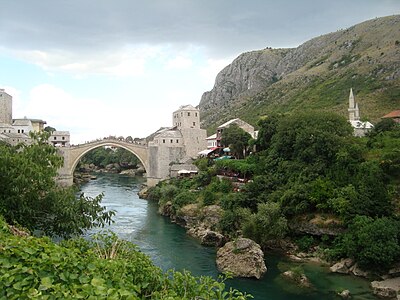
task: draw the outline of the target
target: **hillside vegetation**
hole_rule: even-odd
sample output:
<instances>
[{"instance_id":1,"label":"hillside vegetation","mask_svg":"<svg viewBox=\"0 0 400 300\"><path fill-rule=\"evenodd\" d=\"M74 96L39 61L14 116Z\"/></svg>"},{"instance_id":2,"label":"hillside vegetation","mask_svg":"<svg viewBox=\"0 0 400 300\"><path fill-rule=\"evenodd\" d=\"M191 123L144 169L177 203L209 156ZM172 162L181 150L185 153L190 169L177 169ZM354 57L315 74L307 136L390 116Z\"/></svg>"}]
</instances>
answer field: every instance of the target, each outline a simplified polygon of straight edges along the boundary
<instances>
[{"instance_id":1,"label":"hillside vegetation","mask_svg":"<svg viewBox=\"0 0 400 300\"><path fill-rule=\"evenodd\" d=\"M149 191L150 198L159 200L160 211L185 220L192 220L196 214L187 212L195 206L200 219L209 205L219 206L222 211L221 218L209 229L220 232L231 239L242 236L253 239L265 249L287 244L281 240L296 242L299 251L310 252L329 260L350 257L366 270L385 272L400 258L400 224L399 220L400 196L400 125L389 119L379 122L368 137L360 138L354 137L349 122L337 114L313 112L270 116L259 122L260 132L255 144L257 152L251 145L252 153L244 159L218 160L204 158L195 162L201 171L192 179L181 178L163 182ZM232 144L225 145L232 148Z\"/></svg>"},{"instance_id":2,"label":"hillside vegetation","mask_svg":"<svg viewBox=\"0 0 400 300\"><path fill-rule=\"evenodd\" d=\"M400 14L367 21L343 30L317 37L295 48L289 49L265 49L242 54L218 74L213 89L203 94L200 104L203 125L211 131L218 125L234 117L239 117L255 126L260 116L276 113L283 113L297 111L328 111L347 116L348 95L351 86L355 92L356 100L359 104L362 118L376 123L381 117L392 110L400 108Z\"/></svg>"}]
</instances>

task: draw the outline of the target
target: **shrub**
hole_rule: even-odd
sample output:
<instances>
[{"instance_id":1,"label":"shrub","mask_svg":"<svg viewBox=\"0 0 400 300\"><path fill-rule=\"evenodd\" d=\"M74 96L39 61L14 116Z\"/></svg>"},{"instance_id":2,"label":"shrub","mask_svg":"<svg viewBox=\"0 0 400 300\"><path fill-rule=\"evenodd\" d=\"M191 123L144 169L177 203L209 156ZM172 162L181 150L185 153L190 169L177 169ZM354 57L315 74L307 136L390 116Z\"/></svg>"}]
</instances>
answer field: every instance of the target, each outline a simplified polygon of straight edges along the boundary
<instances>
[{"instance_id":1,"label":"shrub","mask_svg":"<svg viewBox=\"0 0 400 300\"><path fill-rule=\"evenodd\" d=\"M296 239L296 243L300 251L306 252L310 250L310 249L313 245L315 242L313 237L311 236L304 236L297 240Z\"/></svg>"},{"instance_id":2,"label":"shrub","mask_svg":"<svg viewBox=\"0 0 400 300\"><path fill-rule=\"evenodd\" d=\"M206 189L207 190L204 190L202 194L203 194L203 204L206 206L210 205L215 204L216 200L216 198L215 193L212 192Z\"/></svg>"},{"instance_id":3,"label":"shrub","mask_svg":"<svg viewBox=\"0 0 400 300\"><path fill-rule=\"evenodd\" d=\"M396 261L400 258L400 247L399 243L400 229L399 222L390 218L385 217L375 219L365 216L356 216L352 224L350 224L348 232L339 238L336 242L336 247L334 253L348 256L354 258L362 268L377 270L384 270L390 267Z\"/></svg>"}]
</instances>

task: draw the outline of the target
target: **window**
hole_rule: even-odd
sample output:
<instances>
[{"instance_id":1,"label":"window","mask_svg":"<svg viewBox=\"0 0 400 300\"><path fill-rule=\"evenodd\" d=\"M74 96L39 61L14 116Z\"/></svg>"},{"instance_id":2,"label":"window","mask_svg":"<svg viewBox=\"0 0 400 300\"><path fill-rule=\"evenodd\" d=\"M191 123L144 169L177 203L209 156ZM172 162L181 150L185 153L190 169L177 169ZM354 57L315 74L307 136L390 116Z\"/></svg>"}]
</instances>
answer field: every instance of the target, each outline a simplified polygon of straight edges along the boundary
<instances>
[{"instance_id":1,"label":"window","mask_svg":"<svg viewBox=\"0 0 400 300\"><path fill-rule=\"evenodd\" d=\"M62 140L65 140L65 137L62 137Z\"/></svg>"},{"instance_id":2,"label":"window","mask_svg":"<svg viewBox=\"0 0 400 300\"><path fill-rule=\"evenodd\" d=\"M55 135L54 138L55 141L57 139Z\"/></svg>"},{"instance_id":3,"label":"window","mask_svg":"<svg viewBox=\"0 0 400 300\"><path fill-rule=\"evenodd\" d=\"M170 143L173 143L173 140L171 138Z\"/></svg>"},{"instance_id":4,"label":"window","mask_svg":"<svg viewBox=\"0 0 400 300\"><path fill-rule=\"evenodd\" d=\"M165 143L165 139L163 139L163 143Z\"/></svg>"},{"instance_id":5,"label":"window","mask_svg":"<svg viewBox=\"0 0 400 300\"><path fill-rule=\"evenodd\" d=\"M21 133L24 133L24 130L22 128Z\"/></svg>"},{"instance_id":6,"label":"window","mask_svg":"<svg viewBox=\"0 0 400 300\"><path fill-rule=\"evenodd\" d=\"M179 143L179 140L177 138L176 143Z\"/></svg>"},{"instance_id":7,"label":"window","mask_svg":"<svg viewBox=\"0 0 400 300\"><path fill-rule=\"evenodd\" d=\"M20 129L18 129L18 133L20 133Z\"/></svg>"},{"instance_id":8,"label":"window","mask_svg":"<svg viewBox=\"0 0 400 300\"><path fill-rule=\"evenodd\" d=\"M196 111L195 116L196 118L198 115Z\"/></svg>"},{"instance_id":9,"label":"window","mask_svg":"<svg viewBox=\"0 0 400 300\"><path fill-rule=\"evenodd\" d=\"M193 122L193 126L197 125L196 124L196 122Z\"/></svg>"},{"instance_id":10,"label":"window","mask_svg":"<svg viewBox=\"0 0 400 300\"><path fill-rule=\"evenodd\" d=\"M190 116L190 112L189 113L188 111L187 116Z\"/></svg>"}]
</instances>

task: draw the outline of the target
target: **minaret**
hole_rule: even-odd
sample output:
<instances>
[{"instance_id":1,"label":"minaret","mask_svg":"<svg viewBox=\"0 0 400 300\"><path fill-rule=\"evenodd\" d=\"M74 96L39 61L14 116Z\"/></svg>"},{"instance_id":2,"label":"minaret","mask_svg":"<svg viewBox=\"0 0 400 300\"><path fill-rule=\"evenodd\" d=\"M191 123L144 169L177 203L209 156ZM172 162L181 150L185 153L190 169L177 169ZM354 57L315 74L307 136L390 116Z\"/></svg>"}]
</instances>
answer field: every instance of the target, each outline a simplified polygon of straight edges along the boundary
<instances>
[{"instance_id":1,"label":"minaret","mask_svg":"<svg viewBox=\"0 0 400 300\"><path fill-rule=\"evenodd\" d=\"M359 110L358 105L355 101L352 88L350 89L349 102L349 106L348 110L349 114L349 121L358 121L360 118L359 114Z\"/></svg>"}]
</instances>

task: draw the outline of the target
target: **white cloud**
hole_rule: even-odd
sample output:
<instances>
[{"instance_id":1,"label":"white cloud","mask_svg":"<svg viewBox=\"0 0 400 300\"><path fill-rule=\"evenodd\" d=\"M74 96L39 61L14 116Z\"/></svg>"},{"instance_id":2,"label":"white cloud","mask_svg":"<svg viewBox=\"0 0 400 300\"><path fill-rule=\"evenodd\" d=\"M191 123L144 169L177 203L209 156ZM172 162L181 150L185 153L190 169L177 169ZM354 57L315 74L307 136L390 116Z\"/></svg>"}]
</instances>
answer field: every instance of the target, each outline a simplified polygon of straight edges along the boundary
<instances>
[{"instance_id":1,"label":"white cloud","mask_svg":"<svg viewBox=\"0 0 400 300\"><path fill-rule=\"evenodd\" d=\"M30 92L28 98L15 114L19 116L26 116L29 118L36 118L43 119L50 126L63 131L70 131L72 143L77 144L111 135L114 136L123 136L144 137L150 134L162 126L171 126L172 121L170 116L175 107L170 102L166 101L159 105L154 110L154 104L149 101L144 101L144 103L131 102L126 102L121 106L111 102L106 102L100 99L76 97L72 95L60 88L49 84L42 84L33 88ZM169 99L178 99L179 102L183 97L177 97L179 93L166 98Z\"/></svg>"},{"instance_id":2,"label":"white cloud","mask_svg":"<svg viewBox=\"0 0 400 300\"><path fill-rule=\"evenodd\" d=\"M189 68L193 65L193 61L189 58L182 56L178 56L172 59L167 62L166 67L168 69L184 69Z\"/></svg>"},{"instance_id":3,"label":"white cloud","mask_svg":"<svg viewBox=\"0 0 400 300\"><path fill-rule=\"evenodd\" d=\"M161 47L141 45L133 47L126 47L119 49L115 49L112 53L108 52L96 51L89 54L72 52L57 50L48 51L26 50L7 50L3 49L19 59L38 66L47 72L62 72L74 75L79 78L88 75L103 75L115 77L136 77L144 74L146 69L146 63L150 60L155 57L162 51Z\"/></svg>"}]
</instances>

